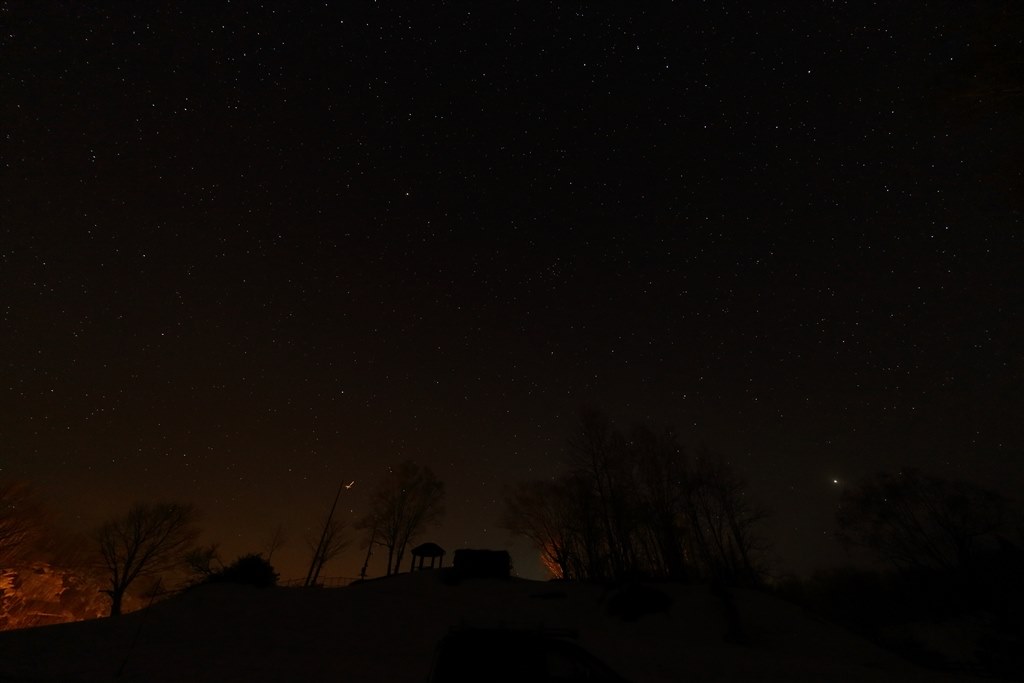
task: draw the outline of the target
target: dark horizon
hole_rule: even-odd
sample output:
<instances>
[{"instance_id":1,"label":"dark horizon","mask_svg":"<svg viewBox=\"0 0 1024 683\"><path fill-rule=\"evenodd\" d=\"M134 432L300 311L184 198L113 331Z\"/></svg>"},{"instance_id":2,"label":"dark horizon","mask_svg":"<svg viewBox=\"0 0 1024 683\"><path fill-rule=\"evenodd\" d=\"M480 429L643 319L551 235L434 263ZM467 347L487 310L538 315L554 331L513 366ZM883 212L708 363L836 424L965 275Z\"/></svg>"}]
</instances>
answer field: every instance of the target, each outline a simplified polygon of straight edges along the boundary
<instances>
[{"instance_id":1,"label":"dark horizon","mask_svg":"<svg viewBox=\"0 0 1024 683\"><path fill-rule=\"evenodd\" d=\"M774 512L766 527L781 574L847 561L832 535L838 491L877 471L909 467L1016 495L1024 484L1024 385L1020 96L1012 61L1024 31L1020 10L995 2L928 2L915 7L803 4L801 8L664 6L649 9L376 5L366 8L205 6L124 13L67 4L6 6L0 108L6 129L0 147L0 316L4 355L0 399L0 478L30 481L70 529L87 530L139 500L183 500L203 509L206 542L220 542L227 557L260 549L279 524L291 539L280 552L283 579L305 574L303 537L313 535L341 480L356 481L342 508L356 518L383 469L409 458L431 467L447 486L447 518L427 539L448 548L511 548L520 573L540 576L531 551L496 527L505 484L554 476L583 406L599 407L623 428L637 421L676 428L684 444L718 452L748 480L751 496ZM363 556L356 542L329 575L357 573Z\"/></svg>"}]
</instances>

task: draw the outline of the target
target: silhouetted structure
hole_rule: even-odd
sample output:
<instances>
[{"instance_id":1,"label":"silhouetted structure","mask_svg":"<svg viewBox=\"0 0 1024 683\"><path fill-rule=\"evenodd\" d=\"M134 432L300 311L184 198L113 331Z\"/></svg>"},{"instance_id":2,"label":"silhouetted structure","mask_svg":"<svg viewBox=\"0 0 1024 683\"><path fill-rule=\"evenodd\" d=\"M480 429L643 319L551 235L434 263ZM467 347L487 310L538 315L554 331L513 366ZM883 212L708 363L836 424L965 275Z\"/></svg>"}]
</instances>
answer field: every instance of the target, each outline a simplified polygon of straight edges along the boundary
<instances>
[{"instance_id":1,"label":"silhouetted structure","mask_svg":"<svg viewBox=\"0 0 1024 683\"><path fill-rule=\"evenodd\" d=\"M413 548L411 552L412 556L410 567L410 571L429 569L435 569L435 560L437 560L438 568L443 567L443 559L446 553L444 549L435 543L427 542ZM424 560L428 558L430 559L429 567L424 567Z\"/></svg>"},{"instance_id":2,"label":"silhouetted structure","mask_svg":"<svg viewBox=\"0 0 1024 683\"><path fill-rule=\"evenodd\" d=\"M474 549L460 549L455 551L453 567L458 578L509 578L511 571L511 557L507 551L501 551Z\"/></svg>"}]
</instances>

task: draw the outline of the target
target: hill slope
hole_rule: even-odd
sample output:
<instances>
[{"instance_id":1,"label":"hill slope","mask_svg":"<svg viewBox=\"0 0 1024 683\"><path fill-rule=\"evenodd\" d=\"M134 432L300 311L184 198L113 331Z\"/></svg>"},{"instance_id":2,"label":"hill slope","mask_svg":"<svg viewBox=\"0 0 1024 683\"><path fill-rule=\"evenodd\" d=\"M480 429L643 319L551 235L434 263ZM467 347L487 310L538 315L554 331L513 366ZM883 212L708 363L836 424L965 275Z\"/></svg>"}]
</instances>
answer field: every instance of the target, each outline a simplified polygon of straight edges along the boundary
<instances>
[{"instance_id":1,"label":"hill slope","mask_svg":"<svg viewBox=\"0 0 1024 683\"><path fill-rule=\"evenodd\" d=\"M350 681L358 683L424 681L429 671L435 645L450 627L457 624L567 627L579 630L581 644L632 681L922 681L967 680L919 669L837 627L811 619L794 606L752 591L737 593L736 604L749 644L727 643L728 624L723 603L702 586L666 586L673 600L670 614L655 613L630 623L607 615L608 595L598 586L533 582L469 580L454 586L440 581L438 573L422 572L335 589L255 589L224 585L200 587L145 610L121 617L0 633L0 681L250 681Z\"/></svg>"}]
</instances>

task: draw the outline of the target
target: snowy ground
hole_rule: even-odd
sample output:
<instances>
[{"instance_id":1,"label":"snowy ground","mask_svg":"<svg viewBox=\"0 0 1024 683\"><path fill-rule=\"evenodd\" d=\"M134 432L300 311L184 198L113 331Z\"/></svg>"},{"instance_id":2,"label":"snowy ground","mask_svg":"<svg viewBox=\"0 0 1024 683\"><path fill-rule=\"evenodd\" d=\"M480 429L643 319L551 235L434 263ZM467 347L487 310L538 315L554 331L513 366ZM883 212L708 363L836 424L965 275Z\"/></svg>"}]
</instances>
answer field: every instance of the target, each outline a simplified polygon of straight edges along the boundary
<instances>
[{"instance_id":1,"label":"snowy ground","mask_svg":"<svg viewBox=\"0 0 1024 683\"><path fill-rule=\"evenodd\" d=\"M607 615L604 590L597 586L535 582L471 580L452 586L440 581L437 573L421 572L335 589L255 589L223 585L198 588L142 611L120 617L0 633L0 681L143 681L147 682L314 681L401 683L426 680L436 642L455 624L565 627L579 629L579 643L634 683L680 681L948 681L972 679L920 669L832 625L809 618L800 609L766 595L750 592L737 593L736 604L751 644L726 643L727 623L722 602L701 586L666 586L674 601L669 614L651 614L631 623Z\"/></svg>"}]
</instances>

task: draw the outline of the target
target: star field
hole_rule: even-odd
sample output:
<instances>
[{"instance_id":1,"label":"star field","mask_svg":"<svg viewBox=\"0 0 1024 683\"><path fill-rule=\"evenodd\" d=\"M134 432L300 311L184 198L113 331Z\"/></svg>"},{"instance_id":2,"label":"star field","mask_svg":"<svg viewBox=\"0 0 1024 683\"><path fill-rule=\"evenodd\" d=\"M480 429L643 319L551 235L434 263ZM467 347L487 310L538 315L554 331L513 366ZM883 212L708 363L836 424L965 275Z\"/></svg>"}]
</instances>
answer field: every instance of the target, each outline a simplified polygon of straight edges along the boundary
<instances>
[{"instance_id":1,"label":"star field","mask_svg":"<svg viewBox=\"0 0 1024 683\"><path fill-rule=\"evenodd\" d=\"M581 406L598 406L616 420L672 424L693 445L704 443L733 461L774 516L768 526L782 568L802 571L840 556L827 536L839 483L903 464L1019 491L1022 471L1021 174L1020 11L1007 3L928 2L912 8L866 3L801 3L790 8L705 3L661 4L649 9L447 3L440 6L218 3L131 11L9 1L1 5L0 144L0 474L36 483L72 527L87 528L138 499L165 497L192 501L205 512L207 536L232 552L255 550L282 523L291 540L280 552L286 578L303 572L303 544L341 479L358 481L344 502L356 518L378 473L407 457L431 466L448 486L447 521L430 536L446 547L513 547L522 572L537 575L531 553L496 528L504 484L554 474ZM363 557L355 546L332 573L354 576Z\"/></svg>"}]
</instances>

